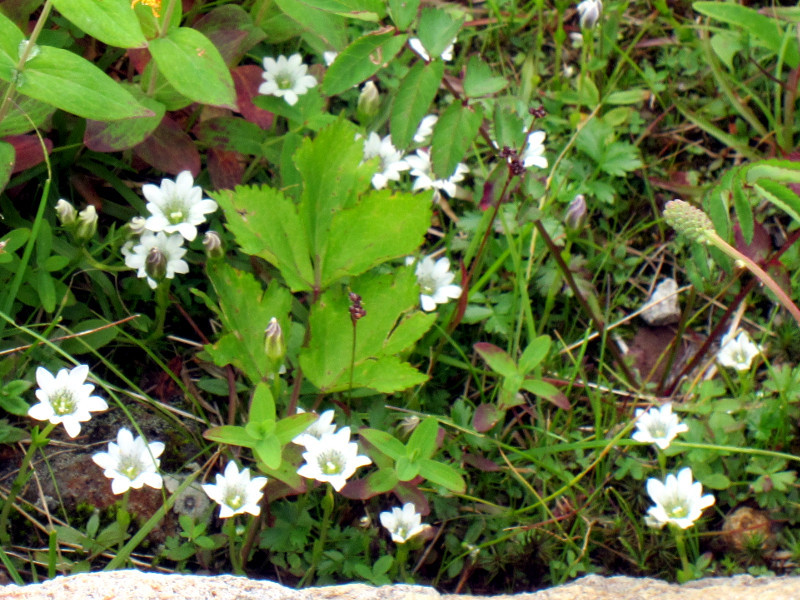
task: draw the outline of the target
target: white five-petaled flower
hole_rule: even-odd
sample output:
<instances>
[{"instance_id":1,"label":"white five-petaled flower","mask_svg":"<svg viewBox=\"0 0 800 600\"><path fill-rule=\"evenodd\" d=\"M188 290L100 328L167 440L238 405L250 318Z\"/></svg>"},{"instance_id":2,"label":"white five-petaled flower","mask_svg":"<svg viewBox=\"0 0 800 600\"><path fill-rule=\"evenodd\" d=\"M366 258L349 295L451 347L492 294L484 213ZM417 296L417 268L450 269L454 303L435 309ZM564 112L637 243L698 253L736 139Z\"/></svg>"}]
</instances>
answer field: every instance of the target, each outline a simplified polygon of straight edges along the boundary
<instances>
[{"instance_id":1,"label":"white five-petaled flower","mask_svg":"<svg viewBox=\"0 0 800 600\"><path fill-rule=\"evenodd\" d=\"M730 333L723 338L721 347L717 354L717 361L723 366L732 368L738 371L745 371L749 369L753 360L761 351L761 347L752 342L746 331L741 331L738 336L734 338Z\"/></svg>"},{"instance_id":2,"label":"white five-petaled flower","mask_svg":"<svg viewBox=\"0 0 800 600\"><path fill-rule=\"evenodd\" d=\"M336 425L332 423L334 416L334 411L329 409L320 414L318 418L308 426L304 432L295 437L292 441L296 444L307 447L309 443L313 443L319 440L325 435L334 433L336 429ZM298 414L306 412L301 408L297 408Z\"/></svg>"},{"instance_id":3,"label":"white five-petaled flower","mask_svg":"<svg viewBox=\"0 0 800 600\"><path fill-rule=\"evenodd\" d=\"M666 524L671 523L683 529L690 528L700 516L704 509L714 504L715 500L714 496L710 494L702 495L702 483L693 481L691 468L687 467L678 472L677 476L670 474L663 483L655 478L648 479L646 486L648 494L656 505L648 509L648 513L644 520L649 526L660 528Z\"/></svg>"},{"instance_id":4,"label":"white five-petaled flower","mask_svg":"<svg viewBox=\"0 0 800 600\"><path fill-rule=\"evenodd\" d=\"M464 175L469 173L469 168L463 163L458 164L453 174L447 179L434 179L431 161L429 152L424 149L418 149L415 154L405 157L405 161L411 169L410 174L416 178L412 188L414 190L421 190L433 189L444 192L451 198L456 195L457 188L456 183L460 182L464 179Z\"/></svg>"},{"instance_id":5,"label":"white five-petaled flower","mask_svg":"<svg viewBox=\"0 0 800 600\"><path fill-rule=\"evenodd\" d=\"M688 431L688 426L684 423L679 422L678 416L672 412L672 404L668 402L659 408L653 407L646 412L642 409L637 409L635 413L636 421L636 430L632 436L634 440L643 443L653 443L663 450L667 449L674 438L680 433Z\"/></svg>"},{"instance_id":6,"label":"white five-petaled flower","mask_svg":"<svg viewBox=\"0 0 800 600\"><path fill-rule=\"evenodd\" d=\"M546 133L541 130L537 130L530 133L527 139L526 146L520 158L525 168L530 168L532 165L543 169L548 167L548 162L544 154L545 149L544 144Z\"/></svg>"},{"instance_id":7,"label":"white five-petaled flower","mask_svg":"<svg viewBox=\"0 0 800 600\"><path fill-rule=\"evenodd\" d=\"M216 211L218 207L217 203L210 199L203 199L203 190L198 186L194 186L194 178L189 170L180 172L174 181L166 178L162 179L160 187L153 184L145 184L142 188L142 193L148 201L147 208L151 214L145 221L145 229L153 232L178 233L189 241L194 240L197 234L197 225L204 223L206 219L204 215Z\"/></svg>"},{"instance_id":8,"label":"white five-petaled flower","mask_svg":"<svg viewBox=\"0 0 800 600\"><path fill-rule=\"evenodd\" d=\"M412 38L408 40L409 47L427 62L430 62L430 57L422 43L418 38ZM440 56L441 59L446 62L453 60L454 45L457 38L453 38L452 42L444 49Z\"/></svg>"},{"instance_id":9,"label":"white five-petaled flower","mask_svg":"<svg viewBox=\"0 0 800 600\"><path fill-rule=\"evenodd\" d=\"M450 263L448 257L443 257L434 262L433 257L427 256L417 264L415 271L420 289L420 303L423 310L429 312L435 310L437 304L445 304L451 299L458 299L462 293L461 287L452 283L455 277L450 271ZM413 256L406 259L406 264L410 266L414 261Z\"/></svg>"},{"instance_id":10,"label":"white five-petaled flower","mask_svg":"<svg viewBox=\"0 0 800 600\"><path fill-rule=\"evenodd\" d=\"M395 507L391 511L385 511L380 513L379 518L381 523L389 532L393 541L398 544L404 543L416 535L424 531L429 526L421 523L421 515L417 513L414 504L409 502L404 504L402 508Z\"/></svg>"},{"instance_id":11,"label":"white five-petaled flower","mask_svg":"<svg viewBox=\"0 0 800 600\"><path fill-rule=\"evenodd\" d=\"M601 0L584 0L578 4L577 9L579 16L579 20L581 28L593 28L601 16L603 5Z\"/></svg>"},{"instance_id":12,"label":"white five-petaled flower","mask_svg":"<svg viewBox=\"0 0 800 600\"><path fill-rule=\"evenodd\" d=\"M216 474L216 484L203 484L202 488L209 497L220 505L220 518L226 518L246 512L255 516L260 514L260 502L263 496L262 488L267 484L267 477L256 477L251 479L249 469L245 468L240 472L234 461L230 461L224 471L224 475Z\"/></svg>"},{"instance_id":13,"label":"white five-petaled flower","mask_svg":"<svg viewBox=\"0 0 800 600\"><path fill-rule=\"evenodd\" d=\"M380 161L379 172L375 173L372 178L372 184L375 189L382 189L387 185L388 181L399 181L401 172L409 169L409 165L403 160L403 153L395 148L391 139L391 135L387 135L382 140L377 133L371 132L364 143L364 160L368 160L375 157L379 157Z\"/></svg>"},{"instance_id":14,"label":"white five-petaled flower","mask_svg":"<svg viewBox=\"0 0 800 600\"><path fill-rule=\"evenodd\" d=\"M131 432L126 428L120 428L117 437L117 443L109 442L108 451L94 454L91 459L100 467L104 469L104 475L112 480L112 493L117 494L122 494L131 488L140 489L144 484L159 490L163 484L162 476L157 472L161 461L157 458L163 453L165 446L161 441L145 442L141 435L134 438Z\"/></svg>"},{"instance_id":15,"label":"white five-petaled flower","mask_svg":"<svg viewBox=\"0 0 800 600\"><path fill-rule=\"evenodd\" d=\"M79 434L81 427L80 423L91 420L91 413L106 410L109 406L101 397L92 395L95 386L85 382L89 372L88 365L79 365L70 370L65 368L58 371L55 377L45 368L39 366L36 371L36 379L39 386L35 393L39 403L30 407L27 415L39 421L48 421L53 424L62 423L69 437L74 438Z\"/></svg>"},{"instance_id":16,"label":"white five-petaled flower","mask_svg":"<svg viewBox=\"0 0 800 600\"><path fill-rule=\"evenodd\" d=\"M260 94L282 97L290 106L297 103L299 96L304 94L311 88L316 86L317 82L314 76L307 74L308 66L303 63L301 55L297 53L287 58L281 55L277 60L267 56L263 60L264 71L262 75L265 81L261 84L258 90Z\"/></svg>"},{"instance_id":17,"label":"white five-petaled flower","mask_svg":"<svg viewBox=\"0 0 800 600\"><path fill-rule=\"evenodd\" d=\"M369 457L358 454L358 443L350 441L350 427L344 427L335 433L327 433L317 440L307 440L306 451L302 455L306 463L299 468L297 472L303 477L330 483L337 492L344 486L348 478L354 474L357 468L373 463Z\"/></svg>"},{"instance_id":18,"label":"white five-petaled flower","mask_svg":"<svg viewBox=\"0 0 800 600\"><path fill-rule=\"evenodd\" d=\"M189 265L181 258L186 254L186 249L182 247L183 239L181 235L175 234L168 236L161 232L155 234L146 231L141 237L139 243L131 248L125 256L125 262L128 267L138 269L138 277L146 277L148 283L153 290L159 284L148 271L148 257L152 258L157 253L161 254L164 267L164 278L172 279L176 273L184 274L189 272Z\"/></svg>"},{"instance_id":19,"label":"white five-petaled flower","mask_svg":"<svg viewBox=\"0 0 800 600\"><path fill-rule=\"evenodd\" d=\"M413 138L414 143L424 144L432 134L434 126L438 121L438 115L430 114L423 117Z\"/></svg>"}]
</instances>

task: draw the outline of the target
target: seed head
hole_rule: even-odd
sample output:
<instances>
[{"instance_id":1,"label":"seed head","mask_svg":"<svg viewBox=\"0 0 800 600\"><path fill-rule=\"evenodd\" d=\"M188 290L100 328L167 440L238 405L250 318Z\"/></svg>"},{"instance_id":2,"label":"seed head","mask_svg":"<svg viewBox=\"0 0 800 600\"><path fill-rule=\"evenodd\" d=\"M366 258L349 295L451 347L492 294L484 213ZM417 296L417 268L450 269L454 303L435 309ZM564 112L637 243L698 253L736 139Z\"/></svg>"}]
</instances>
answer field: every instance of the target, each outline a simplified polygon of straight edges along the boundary
<instances>
[{"instance_id":1,"label":"seed head","mask_svg":"<svg viewBox=\"0 0 800 600\"><path fill-rule=\"evenodd\" d=\"M706 244L709 240L709 236L715 233L713 224L708 216L701 210L679 199L675 199L666 203L663 215L667 223L679 233L695 241Z\"/></svg>"}]
</instances>

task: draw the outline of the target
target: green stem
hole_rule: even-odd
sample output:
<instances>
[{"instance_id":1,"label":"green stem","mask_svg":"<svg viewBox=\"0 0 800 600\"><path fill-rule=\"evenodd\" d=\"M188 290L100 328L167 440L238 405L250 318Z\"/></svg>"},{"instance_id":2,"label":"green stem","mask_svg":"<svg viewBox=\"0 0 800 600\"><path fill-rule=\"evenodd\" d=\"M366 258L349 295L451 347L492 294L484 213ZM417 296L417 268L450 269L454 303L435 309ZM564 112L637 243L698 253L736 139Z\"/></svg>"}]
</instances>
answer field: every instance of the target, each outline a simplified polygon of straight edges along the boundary
<instances>
[{"instance_id":1,"label":"green stem","mask_svg":"<svg viewBox=\"0 0 800 600\"><path fill-rule=\"evenodd\" d=\"M165 279L158 283L155 293L156 297L156 318L154 328L147 340L151 342L158 339L163 335L163 331L167 309L169 305L169 300L170 280Z\"/></svg>"},{"instance_id":2,"label":"green stem","mask_svg":"<svg viewBox=\"0 0 800 600\"><path fill-rule=\"evenodd\" d=\"M241 554L239 550L236 546L236 529L235 516L227 519L224 527L225 533L228 538L229 546L229 551L231 563L234 573L242 576L244 573Z\"/></svg>"},{"instance_id":3,"label":"green stem","mask_svg":"<svg viewBox=\"0 0 800 600\"><path fill-rule=\"evenodd\" d=\"M56 425L52 423L48 423L40 434L38 426L34 427L31 433L31 441L29 447L24 456L17 475L12 484L9 494L6 499L0 512L0 543L4 546L8 545L10 541L10 535L8 531L8 522L11 509L18 495L27 481L30 474L30 464L33 457L37 450L47 445L49 441L48 437Z\"/></svg>"},{"instance_id":4,"label":"green stem","mask_svg":"<svg viewBox=\"0 0 800 600\"><path fill-rule=\"evenodd\" d=\"M397 553L395 557L393 568L394 573L399 566L400 576L403 582L408 582L408 579L406 569L406 565L409 553L408 543L402 543L397 545Z\"/></svg>"},{"instance_id":5,"label":"green stem","mask_svg":"<svg viewBox=\"0 0 800 600\"><path fill-rule=\"evenodd\" d=\"M323 511L323 517L318 537L314 544L312 552L312 563L306 573L301 580L298 587L302 587L312 582L317 568L320 562L324 548L331 519L331 516L334 503L333 489L331 485L327 483L326 490L326 494L322 501Z\"/></svg>"},{"instance_id":6,"label":"green stem","mask_svg":"<svg viewBox=\"0 0 800 600\"><path fill-rule=\"evenodd\" d=\"M683 529L673 525L671 528L674 535L679 556L681 560L682 568L685 577L689 577L693 579L693 570L691 565L688 560L685 545L685 533Z\"/></svg>"}]
</instances>

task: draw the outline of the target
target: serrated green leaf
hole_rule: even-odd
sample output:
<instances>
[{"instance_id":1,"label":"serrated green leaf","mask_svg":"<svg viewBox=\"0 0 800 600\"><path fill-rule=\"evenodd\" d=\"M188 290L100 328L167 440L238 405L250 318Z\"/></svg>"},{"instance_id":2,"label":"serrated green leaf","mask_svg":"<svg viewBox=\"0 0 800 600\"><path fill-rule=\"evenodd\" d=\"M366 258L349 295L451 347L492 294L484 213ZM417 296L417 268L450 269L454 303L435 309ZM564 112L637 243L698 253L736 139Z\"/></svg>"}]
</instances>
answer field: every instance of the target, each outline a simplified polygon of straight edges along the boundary
<instances>
[{"instance_id":1,"label":"serrated green leaf","mask_svg":"<svg viewBox=\"0 0 800 600\"><path fill-rule=\"evenodd\" d=\"M474 347L492 371L503 377L513 377L518 375L518 367L514 360L502 349L492 344L484 342L474 343Z\"/></svg>"},{"instance_id":2,"label":"serrated green leaf","mask_svg":"<svg viewBox=\"0 0 800 600\"><path fill-rule=\"evenodd\" d=\"M397 36L392 32L368 34L356 40L338 55L327 71L322 86L323 92L328 95L334 95L339 94L362 82L371 76L386 63L392 60L406 42L407 36L403 34Z\"/></svg>"},{"instance_id":3,"label":"serrated green leaf","mask_svg":"<svg viewBox=\"0 0 800 600\"><path fill-rule=\"evenodd\" d=\"M519 361L519 372L523 374L527 374L537 367L547 355L549 351L551 343L550 336L543 335L533 339L523 353Z\"/></svg>"},{"instance_id":4,"label":"serrated green leaf","mask_svg":"<svg viewBox=\"0 0 800 600\"><path fill-rule=\"evenodd\" d=\"M390 338L384 343L383 352L387 354L393 354L402 352L407 349L414 343L420 339L433 325L437 319L437 313L433 313L415 312L402 320L392 332Z\"/></svg>"},{"instance_id":5,"label":"serrated green leaf","mask_svg":"<svg viewBox=\"0 0 800 600\"><path fill-rule=\"evenodd\" d=\"M407 30L416 17L419 8L420 0L388 0L388 7L391 18L398 30L403 31Z\"/></svg>"},{"instance_id":6,"label":"serrated green leaf","mask_svg":"<svg viewBox=\"0 0 800 600\"><path fill-rule=\"evenodd\" d=\"M390 130L393 142L398 148L406 148L411 141L422 119L426 115L442 81L444 70L444 65L440 60L427 64L420 62L416 63L408 72L401 83L393 100Z\"/></svg>"},{"instance_id":7,"label":"serrated green leaf","mask_svg":"<svg viewBox=\"0 0 800 600\"><path fill-rule=\"evenodd\" d=\"M779 183L766 179L761 179L752 184L754 190L764 199L768 201L784 211L798 223L800 223L800 198L795 192Z\"/></svg>"},{"instance_id":8,"label":"serrated green leaf","mask_svg":"<svg viewBox=\"0 0 800 600\"><path fill-rule=\"evenodd\" d=\"M232 77L221 55L211 41L197 30L185 27L179 27L169 30L166 36L155 38L149 42L148 48L159 70L179 93L199 103L237 110L236 96Z\"/></svg>"},{"instance_id":9,"label":"serrated green leaf","mask_svg":"<svg viewBox=\"0 0 800 600\"><path fill-rule=\"evenodd\" d=\"M747 182L751 183L761 179L768 179L780 183L800 183L800 163L793 161L773 159L769 159L753 163L741 169Z\"/></svg>"},{"instance_id":10,"label":"serrated green leaf","mask_svg":"<svg viewBox=\"0 0 800 600\"><path fill-rule=\"evenodd\" d=\"M140 26L139 21L128 0L53 0L53 4L60 13L84 32L108 45L124 48L139 48L147 45L147 41Z\"/></svg>"},{"instance_id":11,"label":"serrated green leaf","mask_svg":"<svg viewBox=\"0 0 800 600\"><path fill-rule=\"evenodd\" d=\"M441 115L434 128L431 153L431 159L434 173L438 178L447 179L452 175L458 165L465 157L478 131L483 120L482 109L478 106L470 107L454 101Z\"/></svg>"},{"instance_id":12,"label":"serrated green leaf","mask_svg":"<svg viewBox=\"0 0 800 600\"><path fill-rule=\"evenodd\" d=\"M143 106L120 85L93 64L72 52L47 46L38 46L39 52L26 63L26 71L17 79L17 92L50 104L66 111L82 117L106 121L138 117L152 116L152 112ZM0 78L10 81L3 76L2 65L0 68Z\"/></svg>"},{"instance_id":13,"label":"serrated green leaf","mask_svg":"<svg viewBox=\"0 0 800 600\"><path fill-rule=\"evenodd\" d=\"M214 427L207 430L203 433L203 437L208 440L230 445L253 448L259 441L247 433L244 427L227 425Z\"/></svg>"},{"instance_id":14,"label":"serrated green leaf","mask_svg":"<svg viewBox=\"0 0 800 600\"><path fill-rule=\"evenodd\" d=\"M733 190L733 195L734 207L744 241L748 245L752 242L754 233L754 221L752 209L750 203L747 199L744 191L740 185L734 185Z\"/></svg>"},{"instance_id":15,"label":"serrated green leaf","mask_svg":"<svg viewBox=\"0 0 800 600\"><path fill-rule=\"evenodd\" d=\"M489 66L477 55L473 55L468 62L466 73L463 83L465 95L469 98L474 98L494 94L500 91L506 87L508 83L505 78L495 76Z\"/></svg>"},{"instance_id":16,"label":"serrated green leaf","mask_svg":"<svg viewBox=\"0 0 800 600\"><path fill-rule=\"evenodd\" d=\"M638 150L634 145L627 142L622 142L616 141L606 147L601 161L598 165L601 170L613 176L623 177L628 173L642 167L642 163Z\"/></svg>"},{"instance_id":17,"label":"serrated green leaf","mask_svg":"<svg viewBox=\"0 0 800 600\"><path fill-rule=\"evenodd\" d=\"M437 447L436 442L439 428L437 420L431 416L419 423L412 433L406 445L406 454L410 457L413 455L419 458L431 458L436 451Z\"/></svg>"},{"instance_id":18,"label":"serrated green leaf","mask_svg":"<svg viewBox=\"0 0 800 600\"><path fill-rule=\"evenodd\" d=\"M426 7L421 14L418 29L418 36L429 55L432 59L437 59L457 35L464 20L453 17L450 12L436 7Z\"/></svg>"},{"instance_id":19,"label":"serrated green leaf","mask_svg":"<svg viewBox=\"0 0 800 600\"><path fill-rule=\"evenodd\" d=\"M392 435L386 432L374 429L360 429L359 434L382 453L396 461L406 455L406 447Z\"/></svg>"},{"instance_id":20,"label":"serrated green leaf","mask_svg":"<svg viewBox=\"0 0 800 600\"><path fill-rule=\"evenodd\" d=\"M422 459L419 461L420 469L420 474L428 480L438 485L440 485L456 493L463 493L466 488L466 484L464 480L457 470L449 465L441 463L431 459Z\"/></svg>"}]
</instances>

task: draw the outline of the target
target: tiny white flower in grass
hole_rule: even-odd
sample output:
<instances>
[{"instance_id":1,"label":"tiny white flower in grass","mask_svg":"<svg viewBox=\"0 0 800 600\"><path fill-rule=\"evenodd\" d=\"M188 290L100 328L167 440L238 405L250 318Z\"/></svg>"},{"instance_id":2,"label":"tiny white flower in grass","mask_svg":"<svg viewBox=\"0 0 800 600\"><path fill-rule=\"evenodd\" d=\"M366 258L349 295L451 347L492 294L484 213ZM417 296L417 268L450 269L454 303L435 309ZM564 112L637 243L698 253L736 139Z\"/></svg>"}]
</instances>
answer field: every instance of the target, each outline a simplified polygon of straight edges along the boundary
<instances>
[{"instance_id":1,"label":"tiny white flower in grass","mask_svg":"<svg viewBox=\"0 0 800 600\"><path fill-rule=\"evenodd\" d=\"M644 443L653 443L663 450L667 449L674 438L680 433L688 431L688 426L684 423L679 422L678 416L672 412L672 404L668 402L659 408L653 407L646 412L642 409L637 409L635 413L636 421L636 430L632 436L634 440Z\"/></svg>"},{"instance_id":2,"label":"tiny white flower in grass","mask_svg":"<svg viewBox=\"0 0 800 600\"><path fill-rule=\"evenodd\" d=\"M100 467L104 469L104 475L112 480L112 493L121 494L132 488L140 489L144 484L159 490L163 484L162 476L157 472L161 461L157 458L163 453L165 446L161 441L145 442L141 435L134 438L131 432L126 428L120 428L117 437L117 443L109 442L108 451L94 454L91 459Z\"/></svg>"},{"instance_id":3,"label":"tiny white flower in grass","mask_svg":"<svg viewBox=\"0 0 800 600\"><path fill-rule=\"evenodd\" d=\"M413 138L413 141L419 144L425 143L432 134L434 126L438 121L438 115L430 114L423 117Z\"/></svg>"},{"instance_id":4,"label":"tiny white flower in grass","mask_svg":"<svg viewBox=\"0 0 800 600\"><path fill-rule=\"evenodd\" d=\"M267 484L267 477L256 477L251 479L249 469L245 468L240 472L234 462L230 460L224 471L224 475L216 474L216 484L203 484L202 488L209 497L220 505L220 518L228 518L237 514L248 513L256 516L260 514L260 502L263 496L262 488Z\"/></svg>"},{"instance_id":5,"label":"tiny white flower in grass","mask_svg":"<svg viewBox=\"0 0 800 600\"><path fill-rule=\"evenodd\" d=\"M155 234L146 231L141 237L139 243L131 248L125 256L125 262L128 267L138 269L138 277L146 277L148 283L153 290L163 278L172 279L176 273L189 273L189 265L181 258L186 254L186 249L182 247L183 239L181 235L175 234L168 236L161 232Z\"/></svg>"},{"instance_id":6,"label":"tiny white flower in grass","mask_svg":"<svg viewBox=\"0 0 800 600\"><path fill-rule=\"evenodd\" d=\"M390 511L381 512L379 516L381 524L390 532L393 541L398 544L404 543L416 535L424 531L428 526L421 523L421 515L417 512L413 503L405 503L402 508L395 507Z\"/></svg>"},{"instance_id":7,"label":"tiny white flower in grass","mask_svg":"<svg viewBox=\"0 0 800 600\"><path fill-rule=\"evenodd\" d=\"M30 407L27 414L36 420L47 421L53 424L63 424L68 435L73 438L79 434L81 427L80 423L91 420L91 412L105 411L109 406L101 397L92 395L95 386L85 382L89 372L88 365L80 365L70 370L65 368L58 371L55 377L45 368L39 366L36 371L36 379L39 386L35 393L39 403Z\"/></svg>"},{"instance_id":8,"label":"tiny white flower in grass","mask_svg":"<svg viewBox=\"0 0 800 600\"><path fill-rule=\"evenodd\" d=\"M391 135L387 135L382 139L374 132L369 134L364 144L364 160L368 160L375 157L379 157L380 161L380 171L373 175L372 180L372 184L375 189L381 189L385 187L389 181L399 181L401 172L409 169L409 165L403 160L403 153L397 150L392 143Z\"/></svg>"},{"instance_id":9,"label":"tiny white flower in grass","mask_svg":"<svg viewBox=\"0 0 800 600\"><path fill-rule=\"evenodd\" d=\"M313 443L319 441L324 435L334 433L336 429L336 425L332 423L334 416L334 411L331 409L323 412L315 421L310 424L304 432L295 437L292 441L296 444L307 447L309 443ZM305 412L302 408L298 408L296 412L301 413Z\"/></svg>"},{"instance_id":10,"label":"tiny white flower in grass","mask_svg":"<svg viewBox=\"0 0 800 600\"><path fill-rule=\"evenodd\" d=\"M373 463L369 457L358 454L358 443L350 441L350 427L344 427L335 433L326 433L318 440L307 440L306 451L302 455L306 463L299 468L297 472L304 477L330 483L337 492L346 484L348 478L354 474L357 468Z\"/></svg>"},{"instance_id":11,"label":"tiny white flower in grass","mask_svg":"<svg viewBox=\"0 0 800 600\"><path fill-rule=\"evenodd\" d=\"M409 46L421 57L427 62L430 62L430 57L419 38L411 38L408 42ZM457 38L453 38L452 42L447 46L441 54L440 57L443 61L448 62L453 60L454 45Z\"/></svg>"},{"instance_id":12,"label":"tiny white flower in grass","mask_svg":"<svg viewBox=\"0 0 800 600\"><path fill-rule=\"evenodd\" d=\"M434 189L445 192L450 198L455 197L457 189L456 184L464 179L464 175L469 173L469 168L463 163L458 164L453 174L448 179L434 179L431 161L429 151L422 149L418 149L415 154L405 157L405 161L411 169L410 173L415 179L412 190L421 190Z\"/></svg>"},{"instance_id":13,"label":"tiny white flower in grass","mask_svg":"<svg viewBox=\"0 0 800 600\"><path fill-rule=\"evenodd\" d=\"M450 263L448 257L443 257L434 262L433 257L429 256L423 259L417 264L415 272L420 289L420 303L423 310L429 312L435 310L438 304L445 304L451 299L458 299L462 293L461 287L452 283L456 275L450 272ZM405 260L407 264L412 264L413 258Z\"/></svg>"},{"instance_id":14,"label":"tiny white flower in grass","mask_svg":"<svg viewBox=\"0 0 800 600\"><path fill-rule=\"evenodd\" d=\"M602 13L603 4L601 0L584 0L578 4L577 9L579 16L579 20L581 28L593 28L598 21Z\"/></svg>"},{"instance_id":15,"label":"tiny white flower in grass","mask_svg":"<svg viewBox=\"0 0 800 600\"><path fill-rule=\"evenodd\" d=\"M525 168L529 168L535 166L542 169L547 168L548 164L547 158L543 155L545 151L544 142L546 135L544 131L538 130L530 133L527 139L526 146L520 158Z\"/></svg>"},{"instance_id":16,"label":"tiny white flower in grass","mask_svg":"<svg viewBox=\"0 0 800 600\"><path fill-rule=\"evenodd\" d=\"M162 179L160 187L153 184L145 184L142 188L142 193L148 201L147 208L151 214L145 221L145 228L152 232L179 233L188 241L194 240L197 234L197 226L206 221L205 214L211 213L217 210L218 206L216 202L210 199L203 199L203 190L198 186L194 186L194 180L190 171L181 171L174 181L166 178Z\"/></svg>"},{"instance_id":17,"label":"tiny white flower in grass","mask_svg":"<svg viewBox=\"0 0 800 600\"><path fill-rule=\"evenodd\" d=\"M308 66L302 62L302 56L298 53L289 57L279 56L277 60L267 56L263 59L264 71L262 75L265 81L261 84L258 90L260 94L282 97L290 105L296 104L300 95L304 95L309 89L318 84L314 76L307 74Z\"/></svg>"},{"instance_id":18,"label":"tiny white flower in grass","mask_svg":"<svg viewBox=\"0 0 800 600\"><path fill-rule=\"evenodd\" d=\"M746 331L742 331L735 339L729 334L723 338L721 347L717 354L717 361L723 366L732 368L738 371L745 371L749 369L754 358L761 352L762 348L752 342Z\"/></svg>"},{"instance_id":19,"label":"tiny white flower in grass","mask_svg":"<svg viewBox=\"0 0 800 600\"><path fill-rule=\"evenodd\" d=\"M666 524L671 523L683 529L690 528L700 516L704 509L714 504L715 500L714 496L710 494L703 495L701 482L693 482L691 467L686 467L678 472L677 476L670 474L663 483L655 478L648 479L646 486L648 494L656 505L648 509L648 514L645 520L649 526L660 528Z\"/></svg>"}]
</instances>

